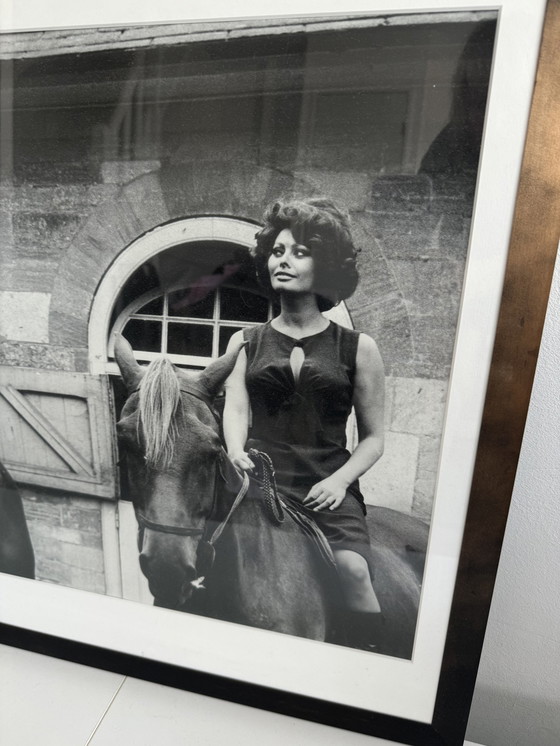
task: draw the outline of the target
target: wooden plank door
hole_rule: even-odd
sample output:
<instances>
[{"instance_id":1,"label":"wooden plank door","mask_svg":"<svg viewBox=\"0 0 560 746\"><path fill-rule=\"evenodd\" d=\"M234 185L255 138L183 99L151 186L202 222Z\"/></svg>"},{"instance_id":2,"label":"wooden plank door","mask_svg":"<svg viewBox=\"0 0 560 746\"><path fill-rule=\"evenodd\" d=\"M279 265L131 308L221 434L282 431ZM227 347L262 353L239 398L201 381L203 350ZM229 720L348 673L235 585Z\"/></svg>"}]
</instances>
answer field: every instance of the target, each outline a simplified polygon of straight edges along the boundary
<instances>
[{"instance_id":1,"label":"wooden plank door","mask_svg":"<svg viewBox=\"0 0 560 746\"><path fill-rule=\"evenodd\" d=\"M118 495L112 403L107 377L76 373L0 366L0 458L16 481L24 483L103 498L116 499Z\"/></svg>"}]
</instances>

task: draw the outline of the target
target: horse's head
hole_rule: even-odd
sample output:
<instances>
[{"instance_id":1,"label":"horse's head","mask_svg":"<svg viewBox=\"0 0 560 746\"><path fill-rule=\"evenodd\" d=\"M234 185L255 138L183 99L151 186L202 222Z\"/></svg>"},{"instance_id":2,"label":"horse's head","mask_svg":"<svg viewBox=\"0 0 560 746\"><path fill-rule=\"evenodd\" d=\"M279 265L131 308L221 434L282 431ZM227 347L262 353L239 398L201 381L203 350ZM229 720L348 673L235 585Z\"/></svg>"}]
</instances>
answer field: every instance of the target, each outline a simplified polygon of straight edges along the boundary
<instances>
[{"instance_id":1,"label":"horse's head","mask_svg":"<svg viewBox=\"0 0 560 746\"><path fill-rule=\"evenodd\" d=\"M217 458L221 448L218 422L209 404L233 368L241 345L212 363L202 373L192 373L176 369L162 356L146 368L139 366L128 343L120 334L115 337L115 357L128 393L128 397L117 426L119 440L126 452L130 490L140 528L140 565L158 605L176 608L183 606L192 594L196 577L197 549L205 523L213 508Z\"/></svg>"}]
</instances>

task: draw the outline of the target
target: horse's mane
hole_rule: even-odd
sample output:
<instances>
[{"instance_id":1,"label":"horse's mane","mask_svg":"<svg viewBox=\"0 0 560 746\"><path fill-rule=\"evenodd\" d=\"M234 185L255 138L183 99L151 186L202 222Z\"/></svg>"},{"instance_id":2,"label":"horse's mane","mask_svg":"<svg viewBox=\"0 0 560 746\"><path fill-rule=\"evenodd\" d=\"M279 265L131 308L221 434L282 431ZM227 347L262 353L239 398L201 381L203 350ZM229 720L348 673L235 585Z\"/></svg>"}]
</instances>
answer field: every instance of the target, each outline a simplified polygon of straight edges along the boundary
<instances>
[{"instance_id":1,"label":"horse's mane","mask_svg":"<svg viewBox=\"0 0 560 746\"><path fill-rule=\"evenodd\" d=\"M178 433L178 416L181 411L181 397L179 381L172 365L167 358L161 357L151 362L142 378L139 388L139 421L141 425L145 442L145 456L147 464L153 468L157 467L164 468L169 466L173 457L175 441Z\"/></svg>"}]
</instances>

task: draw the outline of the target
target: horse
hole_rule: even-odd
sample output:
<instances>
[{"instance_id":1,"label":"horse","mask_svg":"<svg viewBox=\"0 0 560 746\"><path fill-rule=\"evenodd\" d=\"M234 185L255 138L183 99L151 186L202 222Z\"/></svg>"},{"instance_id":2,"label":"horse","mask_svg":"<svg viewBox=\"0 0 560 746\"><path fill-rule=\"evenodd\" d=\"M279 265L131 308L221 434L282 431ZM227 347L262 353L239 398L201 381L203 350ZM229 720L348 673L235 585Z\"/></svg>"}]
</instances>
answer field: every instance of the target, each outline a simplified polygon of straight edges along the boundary
<instances>
[{"instance_id":1,"label":"horse","mask_svg":"<svg viewBox=\"0 0 560 746\"><path fill-rule=\"evenodd\" d=\"M26 578L35 578L35 562L34 553L24 513L22 501L17 485L4 465L0 462L0 571Z\"/></svg>"},{"instance_id":2,"label":"horse","mask_svg":"<svg viewBox=\"0 0 560 746\"><path fill-rule=\"evenodd\" d=\"M128 394L117 426L117 434L126 456L130 491L139 527L139 562L157 606L201 614L229 621L316 640L337 642L333 610L338 594L331 570L318 557L317 549L288 513L283 521L270 519L262 493L247 477L239 475L225 454L220 435L220 424L212 402L232 370L243 343L199 372L177 369L163 356L144 367L139 365L128 342L120 335L115 336L115 358ZM385 534L391 537L392 546L374 546L375 580L386 621L380 653L405 658L411 657L420 593L420 573L406 558L407 537L399 535L397 512L391 511L394 515Z\"/></svg>"}]
</instances>

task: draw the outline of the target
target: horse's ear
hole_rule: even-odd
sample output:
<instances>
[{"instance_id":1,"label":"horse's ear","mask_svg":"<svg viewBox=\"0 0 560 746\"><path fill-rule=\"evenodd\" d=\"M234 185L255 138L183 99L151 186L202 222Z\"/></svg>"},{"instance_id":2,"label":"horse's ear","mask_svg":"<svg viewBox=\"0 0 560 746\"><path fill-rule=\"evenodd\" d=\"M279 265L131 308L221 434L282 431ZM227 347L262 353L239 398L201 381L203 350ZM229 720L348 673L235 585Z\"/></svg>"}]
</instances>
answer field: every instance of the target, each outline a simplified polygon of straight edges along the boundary
<instances>
[{"instance_id":1,"label":"horse's ear","mask_svg":"<svg viewBox=\"0 0 560 746\"><path fill-rule=\"evenodd\" d=\"M135 390L138 386L143 375L142 367L136 361L131 345L128 342L122 335L118 333L114 335L114 355L126 388L129 393Z\"/></svg>"},{"instance_id":2,"label":"horse's ear","mask_svg":"<svg viewBox=\"0 0 560 746\"><path fill-rule=\"evenodd\" d=\"M206 369L200 374L197 383L204 388L210 398L216 397L221 387L232 371L234 367L239 353L246 343L245 341L241 341L234 347L225 354L208 365Z\"/></svg>"}]
</instances>

